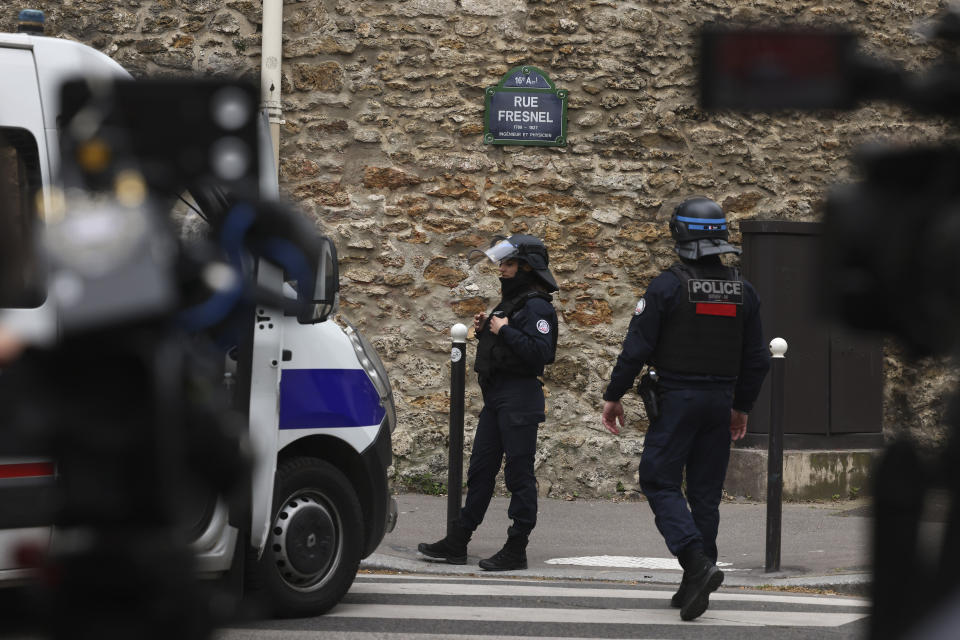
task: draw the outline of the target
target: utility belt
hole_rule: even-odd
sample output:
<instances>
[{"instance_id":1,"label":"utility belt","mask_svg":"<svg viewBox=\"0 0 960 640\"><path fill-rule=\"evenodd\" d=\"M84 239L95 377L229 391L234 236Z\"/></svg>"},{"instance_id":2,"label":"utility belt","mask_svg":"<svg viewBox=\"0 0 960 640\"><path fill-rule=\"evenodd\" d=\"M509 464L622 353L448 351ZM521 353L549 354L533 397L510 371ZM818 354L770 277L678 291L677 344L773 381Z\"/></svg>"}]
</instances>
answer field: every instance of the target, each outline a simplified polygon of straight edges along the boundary
<instances>
[{"instance_id":1,"label":"utility belt","mask_svg":"<svg viewBox=\"0 0 960 640\"><path fill-rule=\"evenodd\" d=\"M723 376L676 376L668 372L658 373L653 367L649 367L640 378L636 390L643 404L649 420L653 421L661 415L661 409L660 394L666 391L689 390L701 390L705 391L720 390L728 390L732 391L737 379Z\"/></svg>"},{"instance_id":2,"label":"utility belt","mask_svg":"<svg viewBox=\"0 0 960 640\"><path fill-rule=\"evenodd\" d=\"M657 372L658 376L657 385L660 391L681 390L705 390L732 389L737 381L737 376L725 376L698 374L678 373L658 368Z\"/></svg>"}]
</instances>

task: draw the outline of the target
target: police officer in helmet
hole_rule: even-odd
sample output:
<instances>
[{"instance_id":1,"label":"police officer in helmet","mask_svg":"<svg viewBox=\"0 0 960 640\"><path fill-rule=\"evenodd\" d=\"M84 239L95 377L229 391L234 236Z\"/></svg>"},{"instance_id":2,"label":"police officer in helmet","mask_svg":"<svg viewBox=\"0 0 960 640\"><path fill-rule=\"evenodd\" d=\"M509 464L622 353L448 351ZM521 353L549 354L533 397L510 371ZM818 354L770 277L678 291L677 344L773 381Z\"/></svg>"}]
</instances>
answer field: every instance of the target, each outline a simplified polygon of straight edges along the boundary
<instances>
[{"instance_id":1,"label":"police officer in helmet","mask_svg":"<svg viewBox=\"0 0 960 640\"><path fill-rule=\"evenodd\" d=\"M723 573L716 567L720 500L729 457L730 442L744 437L749 414L770 364L763 340L758 295L737 269L723 265L719 255L741 251L728 243L727 221L721 207L707 197L693 197L682 202L672 213L670 229L680 261L654 278L636 308L604 396L602 423L614 435L625 425L621 400L645 364L656 370L656 383L641 379L641 388L650 383L653 396L648 409L649 424L639 468L639 481L670 552L677 556L684 570L681 586L670 602L686 621L696 618L708 608L710 594L723 582ZM686 494L681 489L685 472Z\"/></svg>"},{"instance_id":2,"label":"police officer in helmet","mask_svg":"<svg viewBox=\"0 0 960 640\"><path fill-rule=\"evenodd\" d=\"M491 260L499 263L502 298L490 315L480 312L473 318L478 342L475 366L483 396L484 405L480 413L468 470L465 504L450 534L436 543L420 543L417 549L425 556L455 564L466 564L467 545L474 531L481 523L494 492L496 478L505 457L504 480L511 497L508 512L512 522L503 548L491 557L480 560L479 567L489 571L527 569L526 549L537 515L537 490L534 466L538 424L545 420L545 404L542 384L538 378L555 358L558 322L550 294L560 289L548 268L548 250L537 237L520 234L499 242L483 253Z\"/></svg>"}]
</instances>

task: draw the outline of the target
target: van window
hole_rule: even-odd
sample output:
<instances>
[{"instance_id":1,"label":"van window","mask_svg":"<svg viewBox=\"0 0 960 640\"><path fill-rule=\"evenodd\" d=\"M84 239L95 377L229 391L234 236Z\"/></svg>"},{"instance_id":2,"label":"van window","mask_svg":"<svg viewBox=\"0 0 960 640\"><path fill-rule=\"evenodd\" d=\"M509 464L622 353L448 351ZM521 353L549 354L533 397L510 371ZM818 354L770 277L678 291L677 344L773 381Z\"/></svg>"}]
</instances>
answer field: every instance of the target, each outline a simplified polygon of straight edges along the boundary
<instances>
[{"instance_id":1,"label":"van window","mask_svg":"<svg viewBox=\"0 0 960 640\"><path fill-rule=\"evenodd\" d=\"M38 147L35 139L29 131L20 128L0 127L0 308L30 308L39 306L45 298L42 267L35 246L35 235L37 220L37 197L42 187Z\"/></svg>"}]
</instances>

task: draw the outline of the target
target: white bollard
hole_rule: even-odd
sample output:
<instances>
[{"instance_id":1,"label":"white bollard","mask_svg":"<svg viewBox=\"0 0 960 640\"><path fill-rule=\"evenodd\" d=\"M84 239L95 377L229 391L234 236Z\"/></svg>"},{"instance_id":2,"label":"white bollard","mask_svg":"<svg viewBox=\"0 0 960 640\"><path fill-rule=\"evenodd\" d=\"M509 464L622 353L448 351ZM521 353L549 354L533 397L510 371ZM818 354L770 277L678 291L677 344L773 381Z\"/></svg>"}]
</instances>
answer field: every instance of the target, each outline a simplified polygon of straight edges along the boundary
<instances>
[{"instance_id":1,"label":"white bollard","mask_svg":"<svg viewBox=\"0 0 960 640\"><path fill-rule=\"evenodd\" d=\"M782 338L776 337L770 341L769 348L773 358L784 358L788 348L788 344L786 340Z\"/></svg>"},{"instance_id":2,"label":"white bollard","mask_svg":"<svg viewBox=\"0 0 960 640\"><path fill-rule=\"evenodd\" d=\"M780 571L781 550L783 468L783 406L785 354L788 347L787 340L777 337L770 341L769 347L772 355L770 387L770 421L768 437L768 471L767 494L766 549L765 569L767 573Z\"/></svg>"},{"instance_id":3,"label":"white bollard","mask_svg":"<svg viewBox=\"0 0 960 640\"><path fill-rule=\"evenodd\" d=\"M461 490L463 470L463 441L464 423L466 351L467 327L461 323L456 323L451 329L452 344L451 355L451 372L449 446L447 525L447 534L452 535L461 507Z\"/></svg>"}]
</instances>

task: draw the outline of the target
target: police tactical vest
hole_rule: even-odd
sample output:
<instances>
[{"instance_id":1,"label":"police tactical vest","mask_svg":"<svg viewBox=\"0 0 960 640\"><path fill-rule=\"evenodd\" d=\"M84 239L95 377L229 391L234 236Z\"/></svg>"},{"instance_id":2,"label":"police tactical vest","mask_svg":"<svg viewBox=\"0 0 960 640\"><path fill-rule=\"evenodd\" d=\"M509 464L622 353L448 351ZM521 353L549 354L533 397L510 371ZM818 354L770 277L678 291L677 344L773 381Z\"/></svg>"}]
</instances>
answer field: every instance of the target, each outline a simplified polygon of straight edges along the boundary
<instances>
[{"instance_id":1,"label":"police tactical vest","mask_svg":"<svg viewBox=\"0 0 960 640\"><path fill-rule=\"evenodd\" d=\"M480 331L474 369L482 379L489 378L499 372L519 376L536 376L543 373L539 366L522 361L505 342L500 334L494 334L488 329L489 317ZM529 299L539 297L551 303L552 297L548 294L534 290L520 294L495 308L494 313L499 311L510 321L511 316L524 307ZM552 323L551 329L554 355L556 350L558 335L556 323ZM547 364L554 362L552 356Z\"/></svg>"},{"instance_id":2,"label":"police tactical vest","mask_svg":"<svg viewBox=\"0 0 960 640\"><path fill-rule=\"evenodd\" d=\"M738 269L717 265L694 265L679 263L669 269L681 282L679 297L673 309L664 317L657 345L651 359L656 368L667 372L735 377L739 375L745 319L744 300L744 284Z\"/></svg>"}]
</instances>

